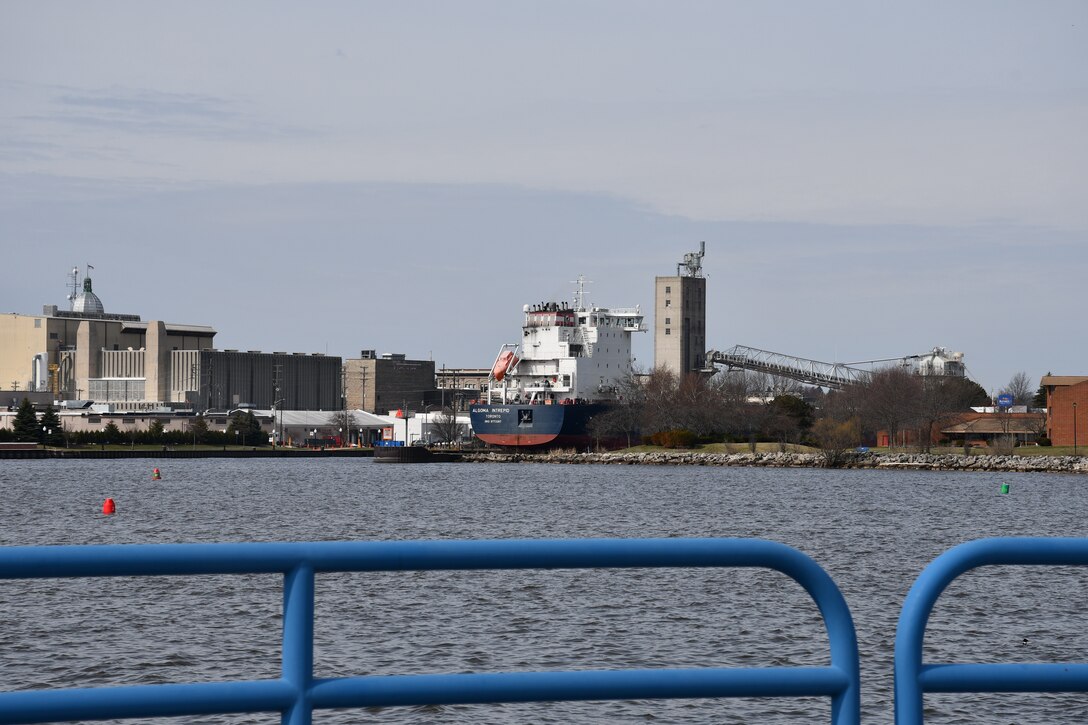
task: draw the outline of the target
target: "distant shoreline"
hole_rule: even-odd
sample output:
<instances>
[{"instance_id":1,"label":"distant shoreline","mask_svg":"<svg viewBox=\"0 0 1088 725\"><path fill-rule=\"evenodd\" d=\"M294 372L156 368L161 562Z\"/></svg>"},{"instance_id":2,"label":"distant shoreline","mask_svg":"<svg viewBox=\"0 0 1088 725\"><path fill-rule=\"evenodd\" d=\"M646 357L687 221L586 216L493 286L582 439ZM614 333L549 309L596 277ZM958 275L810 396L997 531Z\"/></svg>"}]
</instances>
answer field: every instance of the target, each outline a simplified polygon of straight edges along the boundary
<instances>
[{"instance_id":1,"label":"distant shoreline","mask_svg":"<svg viewBox=\"0 0 1088 725\"><path fill-rule=\"evenodd\" d=\"M662 451L581 453L566 451L540 452L503 452L463 451L461 461L468 463L540 463L582 465L713 466L724 467L807 468L827 468L823 454L817 453L770 452L746 453L716 453L661 450ZM1048 456L974 455L867 452L853 456L838 468L876 470L911 470L1088 474L1088 456ZM0 450L0 460L23 459L45 460L259 458L291 459L314 458L373 458L374 449L299 449L285 448L225 449L188 449L179 447L166 450L142 449L46 449Z\"/></svg>"},{"instance_id":2,"label":"distant shoreline","mask_svg":"<svg viewBox=\"0 0 1088 725\"><path fill-rule=\"evenodd\" d=\"M565 452L541 453L465 453L464 461L479 463L533 463L673 466L685 465L740 467L826 468L824 456L818 453L706 453L686 451L581 453ZM1072 473L1088 474L1088 457L1058 456L965 455L905 453L870 453L857 454L840 467L845 469L1007 472Z\"/></svg>"},{"instance_id":3,"label":"distant shoreline","mask_svg":"<svg viewBox=\"0 0 1088 725\"><path fill-rule=\"evenodd\" d=\"M373 456L373 449L365 448L324 449L264 448L243 449L235 448L224 449L175 447L163 450L146 448L124 449L44 449L0 450L0 460L23 459L61 459L70 460L93 459L138 459L230 458L277 458L281 459L327 457L342 457L369 458Z\"/></svg>"}]
</instances>

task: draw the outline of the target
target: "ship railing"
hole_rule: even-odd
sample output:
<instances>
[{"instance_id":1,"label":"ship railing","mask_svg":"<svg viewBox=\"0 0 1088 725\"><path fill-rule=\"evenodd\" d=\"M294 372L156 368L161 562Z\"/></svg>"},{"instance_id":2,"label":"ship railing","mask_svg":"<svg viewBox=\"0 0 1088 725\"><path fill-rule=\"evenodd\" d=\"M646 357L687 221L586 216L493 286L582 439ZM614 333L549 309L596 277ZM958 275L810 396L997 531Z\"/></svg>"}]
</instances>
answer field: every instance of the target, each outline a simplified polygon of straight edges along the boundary
<instances>
[{"instance_id":1,"label":"ship railing","mask_svg":"<svg viewBox=\"0 0 1088 725\"><path fill-rule=\"evenodd\" d=\"M82 719L138 718L278 711L286 725L309 725L314 709L544 701L740 697L830 697L832 722L843 725L860 722L860 681L856 633L846 601L828 574L806 555L780 543L748 539L590 539L572 540L434 541L116 545L0 548L0 579L278 573L284 575L281 674L279 679L0 692L0 723L52 722ZM815 602L826 625L830 649L830 666L551 671L462 674L396 675L314 678L314 601L316 573L350 572L641 567L757 567L777 570L798 582Z\"/></svg>"},{"instance_id":2,"label":"ship railing","mask_svg":"<svg viewBox=\"0 0 1088 725\"><path fill-rule=\"evenodd\" d=\"M1001 537L975 540L955 547L941 554L922 571L906 597L899 620L895 645L895 712L897 725L920 725L923 721L923 693L1074 692L1088 692L1088 663L1052 663L924 664L922 657L923 640L929 616L939 596L955 578L968 571L982 566L1017 565L1088 565L1088 538L1023 538Z\"/></svg>"}]
</instances>

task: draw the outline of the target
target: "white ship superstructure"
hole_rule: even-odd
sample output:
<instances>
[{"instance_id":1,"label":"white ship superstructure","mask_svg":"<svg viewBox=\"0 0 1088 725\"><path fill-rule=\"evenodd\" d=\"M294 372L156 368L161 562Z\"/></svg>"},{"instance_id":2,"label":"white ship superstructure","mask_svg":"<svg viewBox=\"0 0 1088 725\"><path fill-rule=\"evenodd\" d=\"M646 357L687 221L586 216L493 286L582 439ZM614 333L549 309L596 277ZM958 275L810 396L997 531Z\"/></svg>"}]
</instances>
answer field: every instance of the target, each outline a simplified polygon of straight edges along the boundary
<instances>
[{"instance_id":1,"label":"white ship superstructure","mask_svg":"<svg viewBox=\"0 0 1088 725\"><path fill-rule=\"evenodd\" d=\"M489 379L489 400L494 402L542 404L569 404L579 402L604 402L617 400L621 382L632 370L631 334L646 331L640 307L618 308L588 307L584 304L583 280L579 279L579 290L573 304L550 302L523 306L524 318L521 343L503 345Z\"/></svg>"}]
</instances>

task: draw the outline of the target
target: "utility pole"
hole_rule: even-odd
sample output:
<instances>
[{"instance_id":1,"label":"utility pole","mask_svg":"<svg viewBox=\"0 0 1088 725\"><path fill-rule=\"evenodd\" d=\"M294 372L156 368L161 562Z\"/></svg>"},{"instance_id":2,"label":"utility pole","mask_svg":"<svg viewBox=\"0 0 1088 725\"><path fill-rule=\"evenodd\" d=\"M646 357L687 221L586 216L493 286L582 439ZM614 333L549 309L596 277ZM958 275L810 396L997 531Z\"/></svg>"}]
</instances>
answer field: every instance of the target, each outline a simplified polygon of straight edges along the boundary
<instances>
[{"instance_id":1,"label":"utility pole","mask_svg":"<svg viewBox=\"0 0 1088 725\"><path fill-rule=\"evenodd\" d=\"M280 437L282 434L282 408L281 406L284 401L281 397L283 363L276 363L273 365L274 379L274 395L272 408L273 426L273 449L280 441ZM279 425L277 428L277 420L276 415L278 407L280 411Z\"/></svg>"},{"instance_id":2,"label":"utility pole","mask_svg":"<svg viewBox=\"0 0 1088 725\"><path fill-rule=\"evenodd\" d=\"M351 420L348 414L347 393L347 370L346 366L341 369L341 397L344 428L347 430L347 439L350 448L351 434ZM340 442L342 448L344 445L343 437Z\"/></svg>"}]
</instances>

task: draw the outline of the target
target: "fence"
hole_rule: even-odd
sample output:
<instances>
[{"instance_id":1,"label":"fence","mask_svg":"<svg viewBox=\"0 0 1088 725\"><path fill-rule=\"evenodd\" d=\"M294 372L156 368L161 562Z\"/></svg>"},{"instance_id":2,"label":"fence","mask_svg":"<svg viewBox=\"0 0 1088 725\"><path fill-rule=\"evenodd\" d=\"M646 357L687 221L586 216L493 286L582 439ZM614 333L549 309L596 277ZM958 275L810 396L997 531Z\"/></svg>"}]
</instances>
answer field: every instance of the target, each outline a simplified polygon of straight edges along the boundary
<instances>
[{"instance_id":1,"label":"fence","mask_svg":"<svg viewBox=\"0 0 1088 725\"><path fill-rule=\"evenodd\" d=\"M818 696L831 698L831 722L842 725L860 722L860 686L856 634L846 602L830 577L804 553L775 542L745 539L589 539L579 540L435 541L127 545L0 548L0 579L32 578L273 573L284 574L281 678L269 680L0 692L0 723L51 722L78 719L99 719L279 711L285 725L308 725L314 709L327 708L575 700L732 697L741 696L784 697ZM711 668L521 672L476 674L399 675L322 678L313 677L314 580L317 573L386 571L590 568L631 568L636 567L759 567L777 570L798 582L814 600L827 626L831 664L825 667Z\"/></svg>"},{"instance_id":2,"label":"fence","mask_svg":"<svg viewBox=\"0 0 1088 725\"><path fill-rule=\"evenodd\" d=\"M937 598L955 578L969 570L987 565L1088 565L1088 539L1060 538L989 538L969 542L948 550L935 559L919 576L905 599L898 625L895 647L895 702L896 722L900 725L917 725L923 722L923 696L925 692L941 693L990 692L1088 692L1088 664L922 664L922 648L926 624Z\"/></svg>"}]
</instances>

